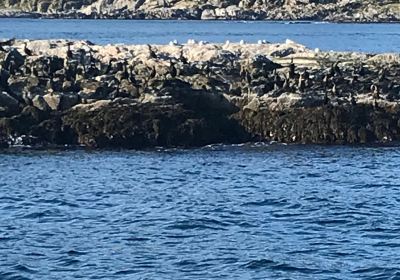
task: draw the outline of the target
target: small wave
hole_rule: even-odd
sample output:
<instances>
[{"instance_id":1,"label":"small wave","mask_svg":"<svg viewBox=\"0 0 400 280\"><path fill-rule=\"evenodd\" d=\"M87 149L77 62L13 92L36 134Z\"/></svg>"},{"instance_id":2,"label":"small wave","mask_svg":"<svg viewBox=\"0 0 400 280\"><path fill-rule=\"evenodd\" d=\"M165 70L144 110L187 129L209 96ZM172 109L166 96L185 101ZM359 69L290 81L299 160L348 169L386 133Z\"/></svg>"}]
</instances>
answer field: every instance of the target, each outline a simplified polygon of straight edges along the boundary
<instances>
[{"instance_id":1,"label":"small wave","mask_svg":"<svg viewBox=\"0 0 400 280\"><path fill-rule=\"evenodd\" d=\"M58 263L62 266L69 266L76 265L76 264L80 263L80 261L76 259L68 258L61 258Z\"/></svg>"},{"instance_id":2,"label":"small wave","mask_svg":"<svg viewBox=\"0 0 400 280\"><path fill-rule=\"evenodd\" d=\"M22 217L24 219L32 219L41 218L46 216L50 216L51 215L51 211L47 210L46 211L40 212L35 212L27 214Z\"/></svg>"},{"instance_id":3,"label":"small wave","mask_svg":"<svg viewBox=\"0 0 400 280\"><path fill-rule=\"evenodd\" d=\"M116 275L126 275L135 274L141 271L129 269L127 270L121 270L114 273Z\"/></svg>"},{"instance_id":4,"label":"small wave","mask_svg":"<svg viewBox=\"0 0 400 280\"><path fill-rule=\"evenodd\" d=\"M242 204L242 206L283 206L287 204L289 200L285 199L265 199L261 201L247 202Z\"/></svg>"},{"instance_id":5,"label":"small wave","mask_svg":"<svg viewBox=\"0 0 400 280\"><path fill-rule=\"evenodd\" d=\"M79 256L86 255L87 253L87 252L72 250L71 250L66 253L70 256Z\"/></svg>"},{"instance_id":6,"label":"small wave","mask_svg":"<svg viewBox=\"0 0 400 280\"><path fill-rule=\"evenodd\" d=\"M124 239L125 241L136 242L140 242L147 241L151 240L149 238L139 237L129 237Z\"/></svg>"},{"instance_id":7,"label":"small wave","mask_svg":"<svg viewBox=\"0 0 400 280\"><path fill-rule=\"evenodd\" d=\"M168 226L169 229L189 230L196 229L200 229L204 230L208 229L213 230L224 230L227 225L228 227L228 224L219 221L214 219L208 219L202 218L204 219L195 219L179 221L173 224Z\"/></svg>"},{"instance_id":8,"label":"small wave","mask_svg":"<svg viewBox=\"0 0 400 280\"><path fill-rule=\"evenodd\" d=\"M254 260L250 261L244 265L245 268L254 270L263 269L268 269L286 272L290 272L309 273L314 273L318 272L318 270L310 268L297 267L287 264L283 263L279 263L268 259L262 259L258 260Z\"/></svg>"},{"instance_id":9,"label":"small wave","mask_svg":"<svg viewBox=\"0 0 400 280\"><path fill-rule=\"evenodd\" d=\"M19 264L13 267L13 269L17 271L33 274L38 272L32 268L31 268L26 265Z\"/></svg>"}]
</instances>

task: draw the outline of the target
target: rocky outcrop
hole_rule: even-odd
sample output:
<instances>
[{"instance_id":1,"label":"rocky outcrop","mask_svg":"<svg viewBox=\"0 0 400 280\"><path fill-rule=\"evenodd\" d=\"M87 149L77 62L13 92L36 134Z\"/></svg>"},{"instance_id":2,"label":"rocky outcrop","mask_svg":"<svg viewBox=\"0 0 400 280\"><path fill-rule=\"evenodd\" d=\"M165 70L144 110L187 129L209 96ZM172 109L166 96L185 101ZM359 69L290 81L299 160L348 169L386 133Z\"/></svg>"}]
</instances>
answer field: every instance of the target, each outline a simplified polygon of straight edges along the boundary
<instances>
[{"instance_id":1,"label":"rocky outcrop","mask_svg":"<svg viewBox=\"0 0 400 280\"><path fill-rule=\"evenodd\" d=\"M200 1L188 0L106 0L72 0L68 1L60 0L2 0L0 4L0 16L24 16L45 17L97 18L152 19L225 19L248 20L302 20L368 22L391 22L400 20L400 2L391 0L358 0L354 1L344 0L225 0L221 1L207 0Z\"/></svg>"},{"instance_id":2,"label":"rocky outcrop","mask_svg":"<svg viewBox=\"0 0 400 280\"><path fill-rule=\"evenodd\" d=\"M211 44L191 41L183 45L117 45L99 46L83 41L72 42L62 41L12 41L0 43L3 49L0 53L0 142L2 147L10 145L82 145L92 147L112 147L141 148L159 146L177 146L190 147L218 143L238 143L248 141L275 141L293 143L348 144L400 141L400 56L396 54L379 54L341 53L314 51L290 41L283 44L249 44L239 43Z\"/></svg>"}]
</instances>

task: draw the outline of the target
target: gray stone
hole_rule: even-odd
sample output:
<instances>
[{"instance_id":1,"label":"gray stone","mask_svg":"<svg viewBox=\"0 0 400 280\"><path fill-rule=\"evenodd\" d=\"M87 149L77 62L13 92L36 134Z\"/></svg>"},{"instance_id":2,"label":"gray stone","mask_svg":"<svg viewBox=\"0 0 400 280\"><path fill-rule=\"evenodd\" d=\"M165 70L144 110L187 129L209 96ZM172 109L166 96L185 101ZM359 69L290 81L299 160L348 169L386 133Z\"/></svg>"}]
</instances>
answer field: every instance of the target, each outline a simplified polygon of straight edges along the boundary
<instances>
[{"instance_id":1,"label":"gray stone","mask_svg":"<svg viewBox=\"0 0 400 280\"><path fill-rule=\"evenodd\" d=\"M61 100L61 95L59 94L47 94L43 96L43 97L45 101L52 110L58 110L60 106Z\"/></svg>"},{"instance_id":2,"label":"gray stone","mask_svg":"<svg viewBox=\"0 0 400 280\"><path fill-rule=\"evenodd\" d=\"M48 104L45 99L41 96L40 95L36 95L32 100L32 105L42 111L44 111L46 112L51 110L50 106Z\"/></svg>"}]
</instances>

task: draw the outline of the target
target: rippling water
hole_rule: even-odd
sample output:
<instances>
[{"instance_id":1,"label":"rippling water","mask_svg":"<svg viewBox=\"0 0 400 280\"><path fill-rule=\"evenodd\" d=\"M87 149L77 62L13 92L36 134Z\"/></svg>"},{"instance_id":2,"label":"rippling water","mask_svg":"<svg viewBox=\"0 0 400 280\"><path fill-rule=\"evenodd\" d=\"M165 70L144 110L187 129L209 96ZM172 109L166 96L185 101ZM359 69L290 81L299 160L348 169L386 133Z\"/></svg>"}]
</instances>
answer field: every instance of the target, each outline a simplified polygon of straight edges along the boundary
<instances>
[{"instance_id":1,"label":"rippling water","mask_svg":"<svg viewBox=\"0 0 400 280\"><path fill-rule=\"evenodd\" d=\"M218 147L189 150L97 152L73 151L32 151L0 153L0 279L280 279L398 279L400 275L400 220L400 149L392 147L336 147L271 145L262 147Z\"/></svg>"},{"instance_id":2,"label":"rippling water","mask_svg":"<svg viewBox=\"0 0 400 280\"><path fill-rule=\"evenodd\" d=\"M256 42L261 39L273 42L282 42L288 38L306 45L311 48L319 48L323 50L358 51L378 53L383 52L400 52L400 24L327 24L304 22L293 24L286 22L277 22L209 21L178 21L168 20L162 21L122 20L49 20L27 19L0 19L0 38L6 38L15 37L25 39L77 39L90 40L98 44L121 43L141 44L148 43L165 44L172 40L177 39L181 42L185 42L189 39L204 40L211 42L223 42L227 40L236 41L245 40L249 42Z\"/></svg>"}]
</instances>

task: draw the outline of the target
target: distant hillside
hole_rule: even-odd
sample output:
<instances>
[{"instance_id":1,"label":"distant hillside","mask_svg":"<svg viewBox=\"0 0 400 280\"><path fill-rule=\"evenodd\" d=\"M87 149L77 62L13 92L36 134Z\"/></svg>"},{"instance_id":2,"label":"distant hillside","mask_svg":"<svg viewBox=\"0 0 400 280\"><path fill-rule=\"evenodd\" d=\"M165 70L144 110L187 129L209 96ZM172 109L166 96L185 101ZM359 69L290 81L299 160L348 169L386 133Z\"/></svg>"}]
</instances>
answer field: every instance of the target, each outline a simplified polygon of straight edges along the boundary
<instances>
[{"instance_id":1,"label":"distant hillside","mask_svg":"<svg viewBox=\"0 0 400 280\"><path fill-rule=\"evenodd\" d=\"M108 0L0 0L0 14L10 16L17 15L22 12L35 13L39 16L52 17L110 18L150 18L169 19L173 18L186 19L228 19L261 20L271 19L278 20L304 20L339 21L376 22L400 21L400 0L394 0L224 0L220 1L215 0Z\"/></svg>"}]
</instances>

